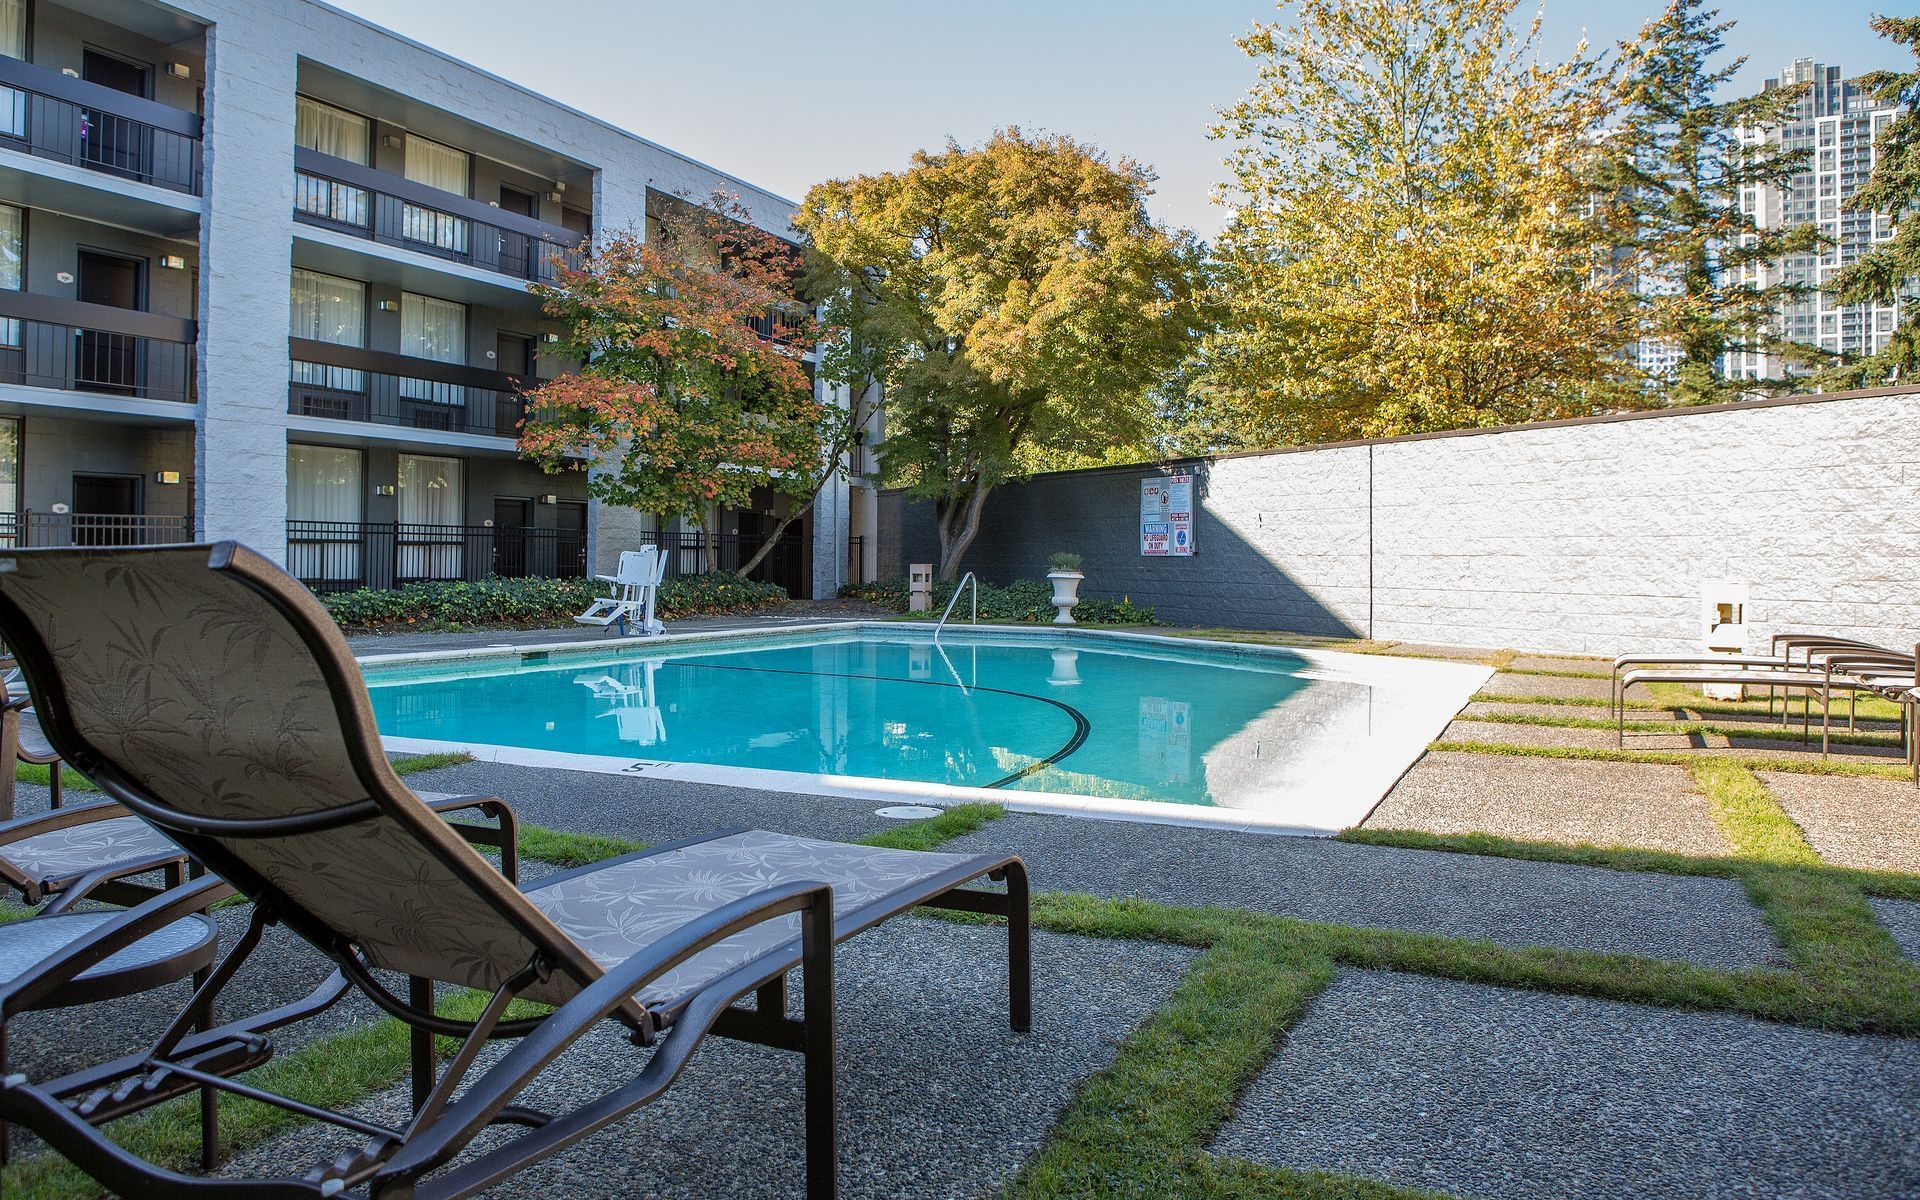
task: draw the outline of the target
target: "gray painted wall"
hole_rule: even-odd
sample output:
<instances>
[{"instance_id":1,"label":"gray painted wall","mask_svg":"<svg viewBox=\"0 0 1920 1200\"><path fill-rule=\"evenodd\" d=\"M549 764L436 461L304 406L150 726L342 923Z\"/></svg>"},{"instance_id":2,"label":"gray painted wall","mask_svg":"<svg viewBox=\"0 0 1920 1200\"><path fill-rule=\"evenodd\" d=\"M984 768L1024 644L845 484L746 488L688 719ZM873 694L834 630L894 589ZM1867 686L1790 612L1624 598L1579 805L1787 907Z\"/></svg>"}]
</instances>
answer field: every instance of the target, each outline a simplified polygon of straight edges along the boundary
<instances>
[{"instance_id":1,"label":"gray painted wall","mask_svg":"<svg viewBox=\"0 0 1920 1200\"><path fill-rule=\"evenodd\" d=\"M990 496L980 537L963 564L993 582L1040 575L1054 549L1086 556L1084 596L1133 598L1171 622L1592 654L1696 648L1701 582L1724 577L1750 584L1750 647L1779 629L1820 628L1902 647L1920 638L1920 391L1662 413L1648 418L1509 430L1230 458L1188 465L1202 475L1192 559L1144 559L1137 546L1138 485L1159 466L1044 475ZM930 509L883 493L879 515L882 577L900 577L908 563L938 561Z\"/></svg>"}]
</instances>

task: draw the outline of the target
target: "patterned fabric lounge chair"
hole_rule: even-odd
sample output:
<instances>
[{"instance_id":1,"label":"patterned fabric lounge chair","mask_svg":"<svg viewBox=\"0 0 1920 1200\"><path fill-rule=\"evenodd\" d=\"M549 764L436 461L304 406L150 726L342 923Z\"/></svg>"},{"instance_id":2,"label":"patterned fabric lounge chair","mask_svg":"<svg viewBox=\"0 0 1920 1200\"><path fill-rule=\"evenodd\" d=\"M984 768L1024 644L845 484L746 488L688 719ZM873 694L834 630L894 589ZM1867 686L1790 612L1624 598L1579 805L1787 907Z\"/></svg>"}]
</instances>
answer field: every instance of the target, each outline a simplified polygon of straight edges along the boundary
<instances>
[{"instance_id":1,"label":"patterned fabric lounge chair","mask_svg":"<svg viewBox=\"0 0 1920 1200\"><path fill-rule=\"evenodd\" d=\"M320 604L292 578L253 552L226 542L215 546L0 553L0 635L19 655L53 746L114 799L165 832L254 903L252 922L160 1045L91 1074L89 1091L15 1075L0 1081L0 1116L28 1127L111 1190L164 1200L224 1193L274 1200L356 1194L423 1200L471 1196L663 1095L708 1032L803 1053L807 1194L817 1200L836 1192L833 944L920 904L1006 916L1010 1025L1031 1027L1027 879L1019 858L880 850L747 830L678 842L514 888L407 788L382 754L364 685L346 644ZM327 954L353 986L413 1031L413 1118L391 1127L260 1092L233 1075L265 1054L252 1030L181 1033L179 1028L213 999L274 922ZM205 1086L233 1091L342 1128L359 1145L287 1176L215 1181L164 1169L116 1146L99 1124L149 1103ZM526 1107L524 1091L581 1036L609 1020L643 1048L626 1083L556 1114ZM468 1021L435 1012L435 982L489 993L481 1015ZM802 969L802 1016L787 1016L786 976ZM443 1070L433 1056L432 1035L461 1039ZM552 1006L543 1016L508 1015L515 998ZM476 1060L489 1039L512 1043L482 1070ZM497 1125L522 1127L510 1137L473 1142ZM1004 892L965 886L984 877L1006 881ZM385 981L404 975L404 996Z\"/></svg>"}]
</instances>

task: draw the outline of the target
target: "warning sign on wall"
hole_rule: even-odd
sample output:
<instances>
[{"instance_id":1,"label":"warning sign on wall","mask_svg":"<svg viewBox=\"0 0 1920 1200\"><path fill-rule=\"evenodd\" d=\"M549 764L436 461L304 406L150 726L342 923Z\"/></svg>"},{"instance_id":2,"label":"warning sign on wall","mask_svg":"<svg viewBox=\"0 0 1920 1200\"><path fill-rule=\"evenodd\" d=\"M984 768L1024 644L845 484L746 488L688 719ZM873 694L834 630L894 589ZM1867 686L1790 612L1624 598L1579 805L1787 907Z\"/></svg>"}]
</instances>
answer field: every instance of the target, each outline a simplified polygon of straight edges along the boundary
<instances>
[{"instance_id":1,"label":"warning sign on wall","mask_svg":"<svg viewBox=\"0 0 1920 1200\"><path fill-rule=\"evenodd\" d=\"M1191 556L1193 552L1193 476L1185 474L1142 480L1140 516L1141 552L1143 556Z\"/></svg>"}]
</instances>

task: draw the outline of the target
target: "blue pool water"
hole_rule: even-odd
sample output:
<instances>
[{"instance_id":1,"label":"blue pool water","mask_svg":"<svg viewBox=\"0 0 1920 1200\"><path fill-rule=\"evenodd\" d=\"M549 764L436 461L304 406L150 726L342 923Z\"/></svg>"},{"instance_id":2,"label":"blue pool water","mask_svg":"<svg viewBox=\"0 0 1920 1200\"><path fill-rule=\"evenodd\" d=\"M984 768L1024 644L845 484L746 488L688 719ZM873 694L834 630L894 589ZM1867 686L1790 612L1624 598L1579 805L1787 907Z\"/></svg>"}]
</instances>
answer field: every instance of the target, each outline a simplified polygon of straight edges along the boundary
<instances>
[{"instance_id":1,"label":"blue pool water","mask_svg":"<svg viewBox=\"0 0 1920 1200\"><path fill-rule=\"evenodd\" d=\"M935 646L922 631L869 631L672 644L527 660L518 656L370 669L368 679L379 728L386 736L670 762L1199 805L1246 806L1353 766L1373 731L1376 687L1317 674L1304 659L1283 652L1235 653L1113 638L1040 635L1013 638L950 632Z\"/></svg>"}]
</instances>

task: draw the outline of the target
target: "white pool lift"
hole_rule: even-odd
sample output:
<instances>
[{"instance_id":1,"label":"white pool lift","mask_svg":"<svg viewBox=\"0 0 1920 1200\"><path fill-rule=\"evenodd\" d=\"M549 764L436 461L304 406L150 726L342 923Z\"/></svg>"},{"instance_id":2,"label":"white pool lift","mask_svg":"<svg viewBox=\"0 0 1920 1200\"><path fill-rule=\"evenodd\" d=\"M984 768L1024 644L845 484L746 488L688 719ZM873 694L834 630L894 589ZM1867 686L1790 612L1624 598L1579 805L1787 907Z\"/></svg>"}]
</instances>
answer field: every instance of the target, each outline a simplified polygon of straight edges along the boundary
<instances>
[{"instance_id":1,"label":"white pool lift","mask_svg":"<svg viewBox=\"0 0 1920 1200\"><path fill-rule=\"evenodd\" d=\"M609 596L594 600L585 612L574 617L575 622L583 625L603 627L618 626L621 636L654 636L664 632L664 625L655 615L658 589L664 574L666 561L656 546L648 545L637 551L621 552L617 573L612 576L600 575L595 577L611 586Z\"/></svg>"}]
</instances>

